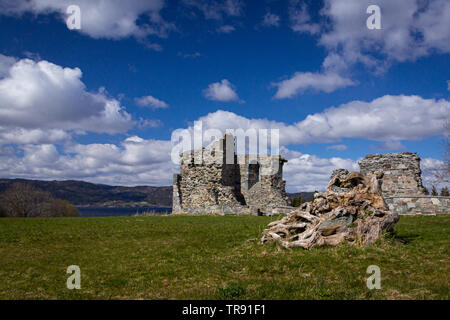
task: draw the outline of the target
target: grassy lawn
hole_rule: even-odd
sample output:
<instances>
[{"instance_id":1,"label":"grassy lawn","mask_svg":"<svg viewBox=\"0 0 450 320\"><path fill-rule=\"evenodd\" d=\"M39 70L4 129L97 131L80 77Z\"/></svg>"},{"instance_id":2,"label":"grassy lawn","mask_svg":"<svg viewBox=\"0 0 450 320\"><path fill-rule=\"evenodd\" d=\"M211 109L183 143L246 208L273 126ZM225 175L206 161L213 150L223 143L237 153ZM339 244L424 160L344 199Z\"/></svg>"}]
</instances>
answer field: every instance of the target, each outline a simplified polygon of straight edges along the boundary
<instances>
[{"instance_id":1,"label":"grassy lawn","mask_svg":"<svg viewBox=\"0 0 450 320\"><path fill-rule=\"evenodd\" d=\"M450 216L420 217L402 217L396 227L396 235L369 247L343 246L312 249L312 251L279 249L275 244L261 245L259 239L266 224L277 218L246 216L242 217L186 216L151 216L147 217L16 219L0 219L0 299L449 299L450 251ZM366 286L366 267L377 264L381 269L381 290L369 290ZM66 285L68 265L78 265L81 269L81 290L67 290Z\"/></svg>"}]
</instances>

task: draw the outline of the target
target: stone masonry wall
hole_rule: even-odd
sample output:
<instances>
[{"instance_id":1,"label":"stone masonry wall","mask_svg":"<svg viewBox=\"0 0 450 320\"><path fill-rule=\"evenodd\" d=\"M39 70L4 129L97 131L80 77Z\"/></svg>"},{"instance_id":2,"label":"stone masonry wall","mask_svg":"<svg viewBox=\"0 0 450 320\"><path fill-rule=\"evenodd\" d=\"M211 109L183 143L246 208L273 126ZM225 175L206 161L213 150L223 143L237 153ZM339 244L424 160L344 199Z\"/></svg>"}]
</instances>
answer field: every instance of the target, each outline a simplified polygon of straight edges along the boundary
<instances>
[{"instance_id":1,"label":"stone masonry wall","mask_svg":"<svg viewBox=\"0 0 450 320\"><path fill-rule=\"evenodd\" d=\"M239 192L238 186L234 184L234 177L238 170L237 165L227 165L224 160L226 157L225 138L215 143L212 149L208 149L204 148L193 151L184 152L181 156L181 170L180 174L174 177L174 201L173 212L179 211L183 208L210 207L215 206L219 204L227 206L237 206L243 204Z\"/></svg>"},{"instance_id":2,"label":"stone masonry wall","mask_svg":"<svg viewBox=\"0 0 450 320\"><path fill-rule=\"evenodd\" d=\"M385 198L385 200L388 205L391 211L395 211L401 215L427 215L446 214L450 214L450 197L422 196L401 196L399 197L393 197Z\"/></svg>"},{"instance_id":3,"label":"stone masonry wall","mask_svg":"<svg viewBox=\"0 0 450 320\"><path fill-rule=\"evenodd\" d=\"M383 196L420 195L424 195L425 191L422 184L420 164L420 159L416 153L402 152L404 153L392 153L372 155L368 155L359 162L360 172L365 175L375 172L383 172L382 185L381 185Z\"/></svg>"},{"instance_id":4,"label":"stone masonry wall","mask_svg":"<svg viewBox=\"0 0 450 320\"><path fill-rule=\"evenodd\" d=\"M359 162L361 174L366 174L374 172L382 172L381 187L384 198L390 209L401 215L425 215L450 214L450 197L444 197L426 196L421 177L420 159L416 153L396 153L372 155L368 155Z\"/></svg>"},{"instance_id":5,"label":"stone masonry wall","mask_svg":"<svg viewBox=\"0 0 450 320\"><path fill-rule=\"evenodd\" d=\"M249 160L249 155L238 155L238 161L240 169L240 190L245 199L246 205L262 208L270 206L288 206L287 195L285 191L285 182L282 178L282 169L286 160L279 156L253 156L253 160Z\"/></svg>"}]
</instances>

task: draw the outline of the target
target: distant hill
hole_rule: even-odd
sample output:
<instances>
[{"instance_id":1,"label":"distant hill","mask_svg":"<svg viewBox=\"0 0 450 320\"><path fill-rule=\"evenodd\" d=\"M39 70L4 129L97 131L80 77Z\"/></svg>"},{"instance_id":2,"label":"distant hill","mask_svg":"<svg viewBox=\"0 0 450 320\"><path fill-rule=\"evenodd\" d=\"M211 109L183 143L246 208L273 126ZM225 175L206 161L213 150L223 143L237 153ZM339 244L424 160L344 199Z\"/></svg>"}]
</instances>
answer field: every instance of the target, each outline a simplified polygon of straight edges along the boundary
<instances>
[{"instance_id":1,"label":"distant hill","mask_svg":"<svg viewBox=\"0 0 450 320\"><path fill-rule=\"evenodd\" d=\"M143 206L154 207L172 207L172 187L167 186L161 187L143 186L129 187L104 185L72 180L64 181L46 181L19 179L0 179L0 193L4 191L8 186L15 182L30 183L37 188L50 192L54 197L70 201L74 205L79 206L134 207Z\"/></svg>"},{"instance_id":2,"label":"distant hill","mask_svg":"<svg viewBox=\"0 0 450 320\"><path fill-rule=\"evenodd\" d=\"M154 186L138 186L134 187L114 186L90 183L82 181L69 180L65 181L47 181L20 179L0 179L0 194L14 182L30 183L37 188L50 192L53 197L69 201L76 206L122 207L172 207L172 186L152 187ZM314 192L302 192L298 193L288 193L289 199L300 195L304 201L308 201L312 200Z\"/></svg>"},{"instance_id":3,"label":"distant hill","mask_svg":"<svg viewBox=\"0 0 450 320\"><path fill-rule=\"evenodd\" d=\"M288 193L289 200L300 195L303 200L303 201L307 202L312 200L314 195L314 192L300 192L296 193Z\"/></svg>"}]
</instances>

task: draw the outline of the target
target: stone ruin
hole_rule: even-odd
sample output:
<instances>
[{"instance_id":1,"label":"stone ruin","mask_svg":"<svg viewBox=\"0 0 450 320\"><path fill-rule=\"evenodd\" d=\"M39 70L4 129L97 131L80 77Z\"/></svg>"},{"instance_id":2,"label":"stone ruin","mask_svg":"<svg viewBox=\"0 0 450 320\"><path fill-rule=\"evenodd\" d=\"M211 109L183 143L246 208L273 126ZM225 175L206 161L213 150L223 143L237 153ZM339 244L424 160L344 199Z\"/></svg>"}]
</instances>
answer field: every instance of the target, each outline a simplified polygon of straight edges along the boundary
<instances>
[{"instance_id":1,"label":"stone ruin","mask_svg":"<svg viewBox=\"0 0 450 320\"><path fill-rule=\"evenodd\" d=\"M404 153L392 153L372 155L368 155L359 162L360 172L364 175L376 172L383 174L381 182L381 190L384 197L411 195L425 195L425 189L422 184L420 164L420 157L415 153L402 152Z\"/></svg>"},{"instance_id":2,"label":"stone ruin","mask_svg":"<svg viewBox=\"0 0 450 320\"><path fill-rule=\"evenodd\" d=\"M283 164L288 161L279 155L262 155L236 154L233 135L226 134L222 139L214 142L210 148L203 148L183 152L180 156L181 170L180 174L175 174L173 184L173 213L202 214L216 214L220 215L229 214L246 215L244 214L263 215L290 212L292 208L285 190L285 181L283 181L282 172Z\"/></svg>"},{"instance_id":3,"label":"stone ruin","mask_svg":"<svg viewBox=\"0 0 450 320\"><path fill-rule=\"evenodd\" d=\"M381 188L382 195L390 210L394 211L401 215L425 215L450 214L450 197L429 196L425 194L425 189L422 183L420 164L420 157L415 153L403 152L401 153L392 153L372 155L368 155L359 162L360 172L364 175L375 173L380 176Z\"/></svg>"},{"instance_id":4,"label":"stone ruin","mask_svg":"<svg viewBox=\"0 0 450 320\"><path fill-rule=\"evenodd\" d=\"M293 211L285 191L285 182L282 177L283 165L288 161L279 155L262 155L236 154L233 135L225 135L222 139L215 141L210 149L204 148L184 152L180 155L181 173L174 175L173 192L173 213L204 214L270 215L281 213L285 214ZM330 183L327 188L328 192L345 193L350 192L363 181L361 177L368 177L375 175L379 184L381 194L389 210L401 215L423 215L450 214L450 197L426 196L422 182L419 156L415 153L404 152L372 155L368 155L359 162L360 173L350 173L344 169L335 170L332 174Z\"/></svg>"},{"instance_id":5,"label":"stone ruin","mask_svg":"<svg viewBox=\"0 0 450 320\"><path fill-rule=\"evenodd\" d=\"M381 193L390 210L402 215L425 215L450 214L450 197L429 196L425 194L425 189L422 183L420 164L420 157L415 153L403 152L401 153L388 153L384 154L368 155L359 162L360 173L365 176L376 174L380 182ZM347 192L353 186L343 185L339 182L350 172L344 169L338 169L332 172L331 179L334 180L335 185L331 184L330 188L335 191Z\"/></svg>"}]
</instances>

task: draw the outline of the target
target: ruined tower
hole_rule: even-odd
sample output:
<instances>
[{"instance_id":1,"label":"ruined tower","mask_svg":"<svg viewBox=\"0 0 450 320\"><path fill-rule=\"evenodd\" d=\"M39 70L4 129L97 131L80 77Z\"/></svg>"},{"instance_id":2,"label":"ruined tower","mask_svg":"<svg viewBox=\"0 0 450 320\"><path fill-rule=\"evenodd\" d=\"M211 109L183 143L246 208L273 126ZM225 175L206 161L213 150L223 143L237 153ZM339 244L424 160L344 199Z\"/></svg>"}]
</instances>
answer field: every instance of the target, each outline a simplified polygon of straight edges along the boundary
<instances>
[{"instance_id":1,"label":"ruined tower","mask_svg":"<svg viewBox=\"0 0 450 320\"><path fill-rule=\"evenodd\" d=\"M361 174L367 174L373 172L383 172L383 175L381 188L384 197L410 195L425 195L425 190L422 184L420 164L420 157L415 153L403 152L401 153L391 153L372 155L368 155L359 162L360 170Z\"/></svg>"},{"instance_id":2,"label":"ruined tower","mask_svg":"<svg viewBox=\"0 0 450 320\"><path fill-rule=\"evenodd\" d=\"M235 152L234 137L227 134L221 139L213 143L211 149L203 148L184 152L180 155L181 173L174 175L173 192L173 213L208 214L268 214L286 211L290 209L287 195L285 191L285 182L282 178L282 167L286 160L279 155L237 155Z\"/></svg>"}]
</instances>

